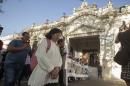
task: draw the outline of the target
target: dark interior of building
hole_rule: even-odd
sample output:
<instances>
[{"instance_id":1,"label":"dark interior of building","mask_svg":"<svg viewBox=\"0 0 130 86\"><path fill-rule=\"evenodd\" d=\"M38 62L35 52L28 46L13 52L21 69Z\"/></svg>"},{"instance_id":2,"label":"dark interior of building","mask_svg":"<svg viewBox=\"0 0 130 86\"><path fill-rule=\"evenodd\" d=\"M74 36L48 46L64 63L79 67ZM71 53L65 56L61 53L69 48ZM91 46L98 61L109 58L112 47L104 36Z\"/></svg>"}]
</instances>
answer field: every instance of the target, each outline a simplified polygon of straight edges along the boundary
<instances>
[{"instance_id":1,"label":"dark interior of building","mask_svg":"<svg viewBox=\"0 0 130 86\"><path fill-rule=\"evenodd\" d=\"M89 65L94 66L96 65L96 61L99 61L99 57L97 56L99 56L100 48L100 42L99 35L92 35L94 36L89 36L79 37L71 38L69 39L70 45L70 52L72 52L72 53L76 51L77 52L83 52L81 51L85 50L90 53Z\"/></svg>"}]
</instances>

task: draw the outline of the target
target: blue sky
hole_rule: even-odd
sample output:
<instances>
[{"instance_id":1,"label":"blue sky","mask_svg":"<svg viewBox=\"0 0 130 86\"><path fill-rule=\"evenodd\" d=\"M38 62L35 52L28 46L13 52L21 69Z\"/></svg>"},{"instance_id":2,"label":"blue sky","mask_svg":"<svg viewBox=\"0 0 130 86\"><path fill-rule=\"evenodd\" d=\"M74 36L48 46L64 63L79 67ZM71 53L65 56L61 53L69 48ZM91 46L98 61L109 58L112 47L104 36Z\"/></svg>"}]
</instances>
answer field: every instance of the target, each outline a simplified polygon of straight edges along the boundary
<instances>
[{"instance_id":1,"label":"blue sky","mask_svg":"<svg viewBox=\"0 0 130 86\"><path fill-rule=\"evenodd\" d=\"M62 16L65 11L66 15L71 15L73 11L73 8L78 8L80 6L81 2L81 0L4 0L6 1L2 4L2 8L4 11L4 13L0 13L0 23L4 28L3 33L2 31L2 36L10 35L11 34L18 33L22 32L23 29L27 27L31 27L33 23L35 23L39 25L45 23L47 19L50 21L60 20L58 19ZM112 0L114 7L119 7L125 5L130 5L130 0ZM95 3L99 6L97 7L103 7L107 4L108 0L85 0L89 3L87 4L91 4Z\"/></svg>"}]
</instances>

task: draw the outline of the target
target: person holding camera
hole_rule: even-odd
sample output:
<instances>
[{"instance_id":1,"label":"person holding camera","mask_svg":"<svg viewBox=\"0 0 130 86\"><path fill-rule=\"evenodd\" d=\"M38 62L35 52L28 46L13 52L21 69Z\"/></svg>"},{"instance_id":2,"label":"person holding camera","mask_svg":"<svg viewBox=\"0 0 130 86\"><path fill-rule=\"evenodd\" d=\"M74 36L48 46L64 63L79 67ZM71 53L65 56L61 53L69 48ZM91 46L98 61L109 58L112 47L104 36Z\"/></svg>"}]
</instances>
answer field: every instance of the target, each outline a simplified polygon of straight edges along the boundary
<instances>
[{"instance_id":1,"label":"person holding camera","mask_svg":"<svg viewBox=\"0 0 130 86\"><path fill-rule=\"evenodd\" d=\"M10 42L7 48L7 52L8 52L5 59L4 66L5 77L4 82L4 86L15 86L16 82L19 78L23 70L26 58L29 53L31 56L31 48L29 43L29 39L30 37L29 33L25 32L22 33L22 38L18 40L19 39L15 39Z\"/></svg>"},{"instance_id":2,"label":"person holding camera","mask_svg":"<svg viewBox=\"0 0 130 86\"><path fill-rule=\"evenodd\" d=\"M119 29L119 32L116 38L115 43L119 43L120 41L121 45L121 48L119 49L122 49L123 52L125 49L125 54L123 54L124 58L127 56L129 56L130 58L130 24L129 22L129 27L126 26L125 21L123 21L122 25ZM126 82L127 86L130 86L130 60L129 58L126 64L127 65L122 65L121 72L121 78Z\"/></svg>"}]
</instances>

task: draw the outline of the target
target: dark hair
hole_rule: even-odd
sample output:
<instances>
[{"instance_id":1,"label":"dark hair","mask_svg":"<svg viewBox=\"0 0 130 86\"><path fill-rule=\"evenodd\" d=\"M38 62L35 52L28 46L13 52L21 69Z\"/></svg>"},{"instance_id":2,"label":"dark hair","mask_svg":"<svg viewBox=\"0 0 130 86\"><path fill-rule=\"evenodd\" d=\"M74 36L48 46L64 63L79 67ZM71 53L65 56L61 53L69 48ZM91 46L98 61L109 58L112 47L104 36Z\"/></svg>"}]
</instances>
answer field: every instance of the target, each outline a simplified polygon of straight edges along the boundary
<instances>
[{"instance_id":1,"label":"dark hair","mask_svg":"<svg viewBox=\"0 0 130 86\"><path fill-rule=\"evenodd\" d=\"M61 30L57 28L55 28L51 29L46 35L45 34L46 38L51 39L53 37L51 36L57 33L62 33L62 31Z\"/></svg>"},{"instance_id":2,"label":"dark hair","mask_svg":"<svg viewBox=\"0 0 130 86\"><path fill-rule=\"evenodd\" d=\"M0 45L3 45L3 41L1 39L0 41Z\"/></svg>"},{"instance_id":3,"label":"dark hair","mask_svg":"<svg viewBox=\"0 0 130 86\"><path fill-rule=\"evenodd\" d=\"M3 45L3 41L1 39L0 41L0 50L2 50Z\"/></svg>"},{"instance_id":4,"label":"dark hair","mask_svg":"<svg viewBox=\"0 0 130 86\"><path fill-rule=\"evenodd\" d=\"M87 49L83 49L82 52L84 54L85 54L89 51Z\"/></svg>"},{"instance_id":5,"label":"dark hair","mask_svg":"<svg viewBox=\"0 0 130 86\"><path fill-rule=\"evenodd\" d=\"M27 32L23 32L22 35L23 36L26 34L30 34Z\"/></svg>"}]
</instances>

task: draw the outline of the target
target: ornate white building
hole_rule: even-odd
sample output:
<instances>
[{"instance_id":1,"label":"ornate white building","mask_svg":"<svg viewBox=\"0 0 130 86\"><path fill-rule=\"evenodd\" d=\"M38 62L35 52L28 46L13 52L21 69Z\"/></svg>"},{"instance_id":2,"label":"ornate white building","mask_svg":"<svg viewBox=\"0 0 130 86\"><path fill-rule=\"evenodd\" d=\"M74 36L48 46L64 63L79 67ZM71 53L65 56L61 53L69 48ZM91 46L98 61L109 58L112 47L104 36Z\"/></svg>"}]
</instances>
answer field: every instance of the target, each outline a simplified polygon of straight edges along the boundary
<instances>
[{"instance_id":1,"label":"ornate white building","mask_svg":"<svg viewBox=\"0 0 130 86\"><path fill-rule=\"evenodd\" d=\"M51 29L55 27L60 28L63 32L64 35L66 39L66 45L69 52L70 48L73 48L74 56L77 57L79 56L79 53L77 52L81 52L83 49L92 50L97 54L103 66L104 76L107 77L111 77L111 74L114 74L113 71L115 72L117 66L113 61L113 55L114 57L116 50L117 52L117 46L119 45L115 45L114 42L116 35L118 32L118 28L122 25L122 21L126 21L127 24L130 20L130 6L126 5L127 6L123 6L118 9L115 9L111 1L108 1L107 5L105 7L101 8L97 8L97 6L96 4L90 5L84 0L79 8L74 8L73 13L73 14L68 16L64 14L58 21L50 22L47 21L45 24L39 25L34 25L31 27L26 29L25 31L28 31L31 35L31 43L36 40L40 40L44 35L47 32ZM118 72L118 75L120 71L119 71L115 73L117 74Z\"/></svg>"}]
</instances>

